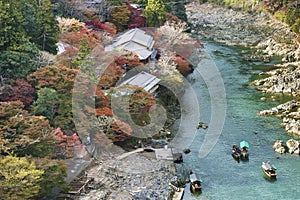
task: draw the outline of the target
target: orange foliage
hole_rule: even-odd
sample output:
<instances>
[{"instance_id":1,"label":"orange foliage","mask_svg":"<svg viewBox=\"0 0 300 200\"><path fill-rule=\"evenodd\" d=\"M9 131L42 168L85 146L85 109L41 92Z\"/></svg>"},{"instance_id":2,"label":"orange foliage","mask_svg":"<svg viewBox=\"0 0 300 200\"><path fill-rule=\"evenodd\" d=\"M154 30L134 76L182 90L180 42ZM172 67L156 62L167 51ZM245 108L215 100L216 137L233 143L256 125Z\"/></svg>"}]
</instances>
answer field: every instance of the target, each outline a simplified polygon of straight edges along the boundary
<instances>
[{"instance_id":1,"label":"orange foliage","mask_svg":"<svg viewBox=\"0 0 300 200\"><path fill-rule=\"evenodd\" d=\"M93 30L89 30L85 28L83 28L78 31L69 33L65 33L61 35L61 37L60 41L64 42L77 48L79 48L81 39L86 39L86 40L91 48L92 49L99 45L99 42L101 38L101 34Z\"/></svg>"},{"instance_id":2,"label":"orange foliage","mask_svg":"<svg viewBox=\"0 0 300 200\"><path fill-rule=\"evenodd\" d=\"M193 70L190 67L189 62L181 57L180 56L176 56L174 60L175 64L176 63L178 71L183 75L184 75L184 76L188 74Z\"/></svg>"},{"instance_id":3,"label":"orange foliage","mask_svg":"<svg viewBox=\"0 0 300 200\"><path fill-rule=\"evenodd\" d=\"M30 82L37 87L40 88L46 87L55 89L57 91L65 94L68 93L72 93L73 86L78 70L74 69L71 69L61 65L57 65L59 66L49 66L42 68L37 69L34 73L30 74L27 78L29 82Z\"/></svg>"},{"instance_id":4,"label":"orange foliage","mask_svg":"<svg viewBox=\"0 0 300 200\"><path fill-rule=\"evenodd\" d=\"M99 81L98 85L101 85L103 89L107 89L115 85L120 78L124 75L124 69L123 71L122 67L111 64L105 71L100 78Z\"/></svg>"},{"instance_id":5,"label":"orange foliage","mask_svg":"<svg viewBox=\"0 0 300 200\"><path fill-rule=\"evenodd\" d=\"M110 107L110 99L106 96L105 95L101 89L101 87L99 84L96 89L95 95L96 93L95 106L97 108L101 108Z\"/></svg>"},{"instance_id":6,"label":"orange foliage","mask_svg":"<svg viewBox=\"0 0 300 200\"><path fill-rule=\"evenodd\" d=\"M109 139L110 139L114 142L118 142L123 141L127 139L131 136L132 132L132 131L131 127L127 124L123 122L118 120L119 121L115 121L110 125L111 127L111 129L107 130L105 133Z\"/></svg>"},{"instance_id":7,"label":"orange foliage","mask_svg":"<svg viewBox=\"0 0 300 200\"><path fill-rule=\"evenodd\" d=\"M97 117L100 116L113 116L112 110L111 109L107 107L102 107L104 108L96 108L95 110L95 114Z\"/></svg>"},{"instance_id":8,"label":"orange foliage","mask_svg":"<svg viewBox=\"0 0 300 200\"><path fill-rule=\"evenodd\" d=\"M132 52L125 52L124 55L120 56L116 56L115 59L116 66L117 65L123 66L121 65L126 64L126 66L129 70L142 64L139 59L138 55Z\"/></svg>"}]
</instances>

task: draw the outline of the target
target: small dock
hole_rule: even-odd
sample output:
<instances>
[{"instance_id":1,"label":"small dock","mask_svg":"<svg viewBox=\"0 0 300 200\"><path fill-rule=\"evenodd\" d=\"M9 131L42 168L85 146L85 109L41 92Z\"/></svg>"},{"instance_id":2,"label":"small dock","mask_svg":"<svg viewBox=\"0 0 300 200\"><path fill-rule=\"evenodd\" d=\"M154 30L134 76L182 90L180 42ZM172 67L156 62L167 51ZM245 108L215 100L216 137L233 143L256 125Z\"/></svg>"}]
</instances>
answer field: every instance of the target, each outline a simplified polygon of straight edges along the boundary
<instances>
[{"instance_id":1,"label":"small dock","mask_svg":"<svg viewBox=\"0 0 300 200\"><path fill-rule=\"evenodd\" d=\"M169 183L169 186L173 189L174 193L172 197L172 200L182 200L184 193L184 188L180 188L173 185L174 184Z\"/></svg>"},{"instance_id":2,"label":"small dock","mask_svg":"<svg viewBox=\"0 0 300 200\"><path fill-rule=\"evenodd\" d=\"M85 189L87 184L91 181L91 179L85 178L82 180L78 181L74 181L69 184L70 190L69 189L68 194L70 194L74 195L82 193Z\"/></svg>"},{"instance_id":3,"label":"small dock","mask_svg":"<svg viewBox=\"0 0 300 200\"><path fill-rule=\"evenodd\" d=\"M172 200L182 200L184 193L184 188L180 188L180 190L179 191L175 191L174 195L173 196Z\"/></svg>"}]
</instances>

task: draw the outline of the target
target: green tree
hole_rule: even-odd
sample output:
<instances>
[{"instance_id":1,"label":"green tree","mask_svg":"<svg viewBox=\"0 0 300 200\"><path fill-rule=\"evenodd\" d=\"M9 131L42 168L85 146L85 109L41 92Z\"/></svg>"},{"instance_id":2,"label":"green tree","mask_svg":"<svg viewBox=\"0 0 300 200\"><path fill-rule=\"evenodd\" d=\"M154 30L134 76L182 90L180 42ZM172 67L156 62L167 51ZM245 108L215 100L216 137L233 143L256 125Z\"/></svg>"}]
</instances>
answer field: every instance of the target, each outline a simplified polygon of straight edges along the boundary
<instances>
[{"instance_id":1,"label":"green tree","mask_svg":"<svg viewBox=\"0 0 300 200\"><path fill-rule=\"evenodd\" d=\"M116 26L118 31L122 31L125 27L126 28L130 19L130 12L127 5L123 3L122 5L118 6L116 6L112 13L111 17L112 19L112 24L113 22Z\"/></svg>"},{"instance_id":2,"label":"green tree","mask_svg":"<svg viewBox=\"0 0 300 200\"><path fill-rule=\"evenodd\" d=\"M38 92L38 97L36 101L34 102L33 107L33 113L36 115L41 115L45 116L49 120L50 124L54 125L53 124L54 117L57 110L58 104L58 98L56 90L54 89L49 88L45 87L46 88L41 88Z\"/></svg>"},{"instance_id":3,"label":"green tree","mask_svg":"<svg viewBox=\"0 0 300 200\"><path fill-rule=\"evenodd\" d=\"M174 3L173 7L172 5L172 10L171 12L180 19L184 21L187 21L187 18L185 6L183 1L181 0L175 0Z\"/></svg>"},{"instance_id":4,"label":"green tree","mask_svg":"<svg viewBox=\"0 0 300 200\"><path fill-rule=\"evenodd\" d=\"M71 62L72 64L72 68L78 69L80 67L90 54L92 50L88 43L87 39L83 38L79 40L80 45L79 47L79 51L78 51L76 59Z\"/></svg>"},{"instance_id":5,"label":"green tree","mask_svg":"<svg viewBox=\"0 0 300 200\"><path fill-rule=\"evenodd\" d=\"M55 195L53 192L53 188L58 188L61 192L65 192L69 189L68 188L67 184L64 179L67 177L67 172L65 163L61 161L43 159L38 167L44 169L44 172L42 176L42 180L40 183L41 187L40 196L51 196Z\"/></svg>"},{"instance_id":6,"label":"green tree","mask_svg":"<svg viewBox=\"0 0 300 200\"><path fill-rule=\"evenodd\" d=\"M72 104L72 96L68 94L65 95L61 94L59 96L59 104L57 112L57 116L54 119L54 126L57 127L61 127L64 132L71 133L74 131L75 125L73 121Z\"/></svg>"},{"instance_id":7,"label":"green tree","mask_svg":"<svg viewBox=\"0 0 300 200\"><path fill-rule=\"evenodd\" d=\"M31 199L35 197L39 194L41 188L39 182L40 184L41 178L43 174L43 170L37 169L34 163L29 161L26 157L17 157L9 155L3 158L0 158L0 199Z\"/></svg>"},{"instance_id":8,"label":"green tree","mask_svg":"<svg viewBox=\"0 0 300 200\"><path fill-rule=\"evenodd\" d=\"M26 78L27 75L35 71L36 69L36 55L38 54L38 50L36 46L33 44L29 42L29 40L23 37L15 44L11 43L11 44L6 50L0 51L0 74L5 77L14 79L21 78Z\"/></svg>"},{"instance_id":9,"label":"green tree","mask_svg":"<svg viewBox=\"0 0 300 200\"><path fill-rule=\"evenodd\" d=\"M42 50L48 51L52 53L56 54L56 44L58 40L59 32L59 30L58 23L53 12L53 5L50 0L26 0L30 2L31 2L35 9L35 19L36 19L33 24L35 29L29 29L28 35L31 37L31 41L37 45L38 45L39 49ZM36 31L31 31L34 30Z\"/></svg>"},{"instance_id":10,"label":"green tree","mask_svg":"<svg viewBox=\"0 0 300 200\"><path fill-rule=\"evenodd\" d=\"M10 0L2 0L0 3L0 74L5 77L16 79L17 78L26 78L27 74L35 70L35 57L39 51L36 46L30 42L24 27L27 23L21 11L23 7L22 1Z\"/></svg>"},{"instance_id":11,"label":"green tree","mask_svg":"<svg viewBox=\"0 0 300 200\"><path fill-rule=\"evenodd\" d=\"M21 40L26 37L26 33L23 27L26 23L25 19L24 19L21 11L22 9L22 4L18 1L14 0L1 0L0 3L0 51L2 51L6 50L10 46L15 45ZM15 9L17 8L21 8L21 9Z\"/></svg>"},{"instance_id":12,"label":"green tree","mask_svg":"<svg viewBox=\"0 0 300 200\"><path fill-rule=\"evenodd\" d=\"M162 25L165 21L166 19L167 7L165 3L165 0L148 0L148 4L144 10L143 13L146 18L147 22L149 26L158 26Z\"/></svg>"}]
</instances>

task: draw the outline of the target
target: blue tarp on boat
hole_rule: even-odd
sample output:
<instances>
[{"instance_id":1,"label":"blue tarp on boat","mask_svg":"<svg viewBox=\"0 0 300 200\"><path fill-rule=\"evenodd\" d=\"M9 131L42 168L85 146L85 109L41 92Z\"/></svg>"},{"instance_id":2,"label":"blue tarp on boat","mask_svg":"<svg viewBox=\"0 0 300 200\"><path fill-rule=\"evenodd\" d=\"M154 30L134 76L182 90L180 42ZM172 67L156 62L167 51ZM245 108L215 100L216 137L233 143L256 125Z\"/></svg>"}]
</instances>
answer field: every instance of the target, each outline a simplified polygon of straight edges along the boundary
<instances>
[{"instance_id":1,"label":"blue tarp on boat","mask_svg":"<svg viewBox=\"0 0 300 200\"><path fill-rule=\"evenodd\" d=\"M241 141L240 144L240 148L246 147L249 148L249 143L245 141Z\"/></svg>"}]
</instances>

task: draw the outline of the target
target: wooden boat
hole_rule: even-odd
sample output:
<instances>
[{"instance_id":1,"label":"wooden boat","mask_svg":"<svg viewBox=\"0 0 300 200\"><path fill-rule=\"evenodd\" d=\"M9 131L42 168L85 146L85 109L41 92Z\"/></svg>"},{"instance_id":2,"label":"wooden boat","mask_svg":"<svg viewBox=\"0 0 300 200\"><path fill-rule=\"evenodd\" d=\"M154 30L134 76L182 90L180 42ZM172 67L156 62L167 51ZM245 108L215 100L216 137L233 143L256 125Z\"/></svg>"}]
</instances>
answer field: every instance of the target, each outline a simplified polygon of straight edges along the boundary
<instances>
[{"instance_id":1,"label":"wooden boat","mask_svg":"<svg viewBox=\"0 0 300 200\"><path fill-rule=\"evenodd\" d=\"M241 141L240 143L241 155L241 159L244 160L248 160L249 158L249 153L248 151L249 147L249 143L245 141Z\"/></svg>"},{"instance_id":2,"label":"wooden boat","mask_svg":"<svg viewBox=\"0 0 300 200\"><path fill-rule=\"evenodd\" d=\"M241 158L241 151L239 147L235 144L232 146L232 154L233 158L235 158L238 162Z\"/></svg>"},{"instance_id":3,"label":"wooden boat","mask_svg":"<svg viewBox=\"0 0 300 200\"><path fill-rule=\"evenodd\" d=\"M190 177L190 189L192 193L201 192L202 186L201 187L201 182L202 182L200 178L198 178L198 177L195 173L191 172Z\"/></svg>"},{"instance_id":4,"label":"wooden boat","mask_svg":"<svg viewBox=\"0 0 300 200\"><path fill-rule=\"evenodd\" d=\"M261 165L264 175L268 178L276 178L277 174L276 173L276 168L268 162L267 163L263 162L262 163L262 167Z\"/></svg>"},{"instance_id":5,"label":"wooden boat","mask_svg":"<svg viewBox=\"0 0 300 200\"><path fill-rule=\"evenodd\" d=\"M202 122L199 122L197 126L197 129L204 128L202 129L207 129L208 127L209 126Z\"/></svg>"}]
</instances>

